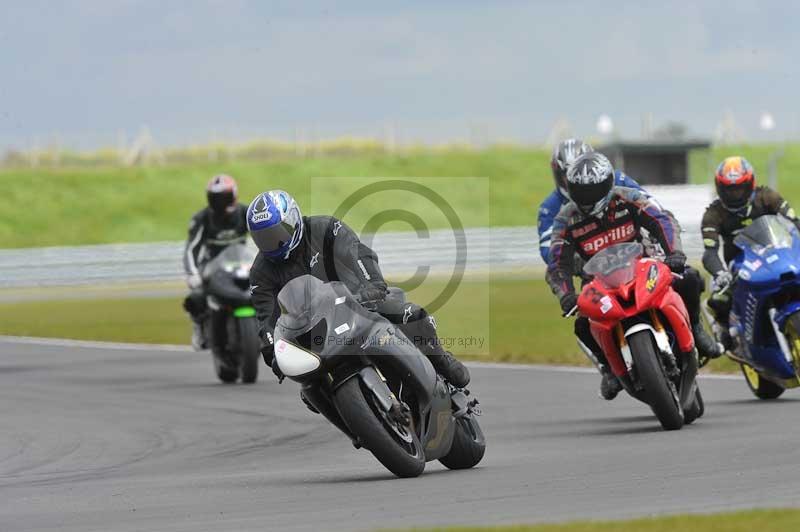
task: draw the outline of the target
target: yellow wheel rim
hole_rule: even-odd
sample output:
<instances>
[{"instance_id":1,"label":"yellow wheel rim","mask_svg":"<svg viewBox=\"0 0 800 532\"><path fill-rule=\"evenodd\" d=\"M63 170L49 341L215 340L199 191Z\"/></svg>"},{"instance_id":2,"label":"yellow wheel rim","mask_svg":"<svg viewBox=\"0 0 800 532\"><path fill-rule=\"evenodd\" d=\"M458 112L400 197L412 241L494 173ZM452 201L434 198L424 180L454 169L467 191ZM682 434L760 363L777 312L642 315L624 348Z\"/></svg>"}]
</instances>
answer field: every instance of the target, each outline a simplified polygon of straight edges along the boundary
<instances>
[{"instance_id":1,"label":"yellow wheel rim","mask_svg":"<svg viewBox=\"0 0 800 532\"><path fill-rule=\"evenodd\" d=\"M786 334L794 363L795 373L800 380L800 336L798 336L798 332L792 327L790 321L790 326L787 327Z\"/></svg>"},{"instance_id":2,"label":"yellow wheel rim","mask_svg":"<svg viewBox=\"0 0 800 532\"><path fill-rule=\"evenodd\" d=\"M742 365L744 375L747 380L749 385L756 391L759 387L759 378L760 380L758 373L754 369L747 365Z\"/></svg>"}]
</instances>

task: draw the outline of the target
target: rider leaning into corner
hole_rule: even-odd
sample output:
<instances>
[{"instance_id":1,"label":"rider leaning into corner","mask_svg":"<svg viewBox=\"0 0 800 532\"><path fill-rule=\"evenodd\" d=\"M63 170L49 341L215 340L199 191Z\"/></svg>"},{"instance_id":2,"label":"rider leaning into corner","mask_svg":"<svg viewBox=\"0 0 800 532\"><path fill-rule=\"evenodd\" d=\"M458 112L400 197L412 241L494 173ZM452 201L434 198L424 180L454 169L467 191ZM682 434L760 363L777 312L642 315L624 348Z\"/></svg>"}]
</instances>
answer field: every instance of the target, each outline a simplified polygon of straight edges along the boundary
<instances>
[{"instance_id":1,"label":"rider leaning into corner","mask_svg":"<svg viewBox=\"0 0 800 532\"><path fill-rule=\"evenodd\" d=\"M614 186L614 169L608 159L598 152L583 154L569 167L567 178L567 191L571 201L560 210L554 222L550 261L547 272L547 279L565 314L573 310L578 299L573 282L575 254L585 261L606 247L624 242L643 241L643 228L666 254L664 262L677 275L673 281L673 287L683 300L689 314L696 345L701 356L716 358L722 353L722 346L716 344L700 324L700 294L705 286L698 271L686 265L686 257L681 248L680 227L672 215L640 191L631 188ZM600 393L605 400L612 400L622 388L618 380L611 372L604 355L591 333L588 318L579 316L575 323L575 333L584 350L595 358L602 377Z\"/></svg>"},{"instance_id":2,"label":"rider leaning into corner","mask_svg":"<svg viewBox=\"0 0 800 532\"><path fill-rule=\"evenodd\" d=\"M184 300L184 308L190 315L193 324L192 345L195 350L201 350L207 348L207 341L203 329L207 308L201 271L203 265L215 257L231 244L245 242L247 237L246 206L238 202L238 189L236 181L228 175L217 175L210 180L206 188L208 206L195 213L190 221L183 259L187 285L191 291Z\"/></svg>"},{"instance_id":3,"label":"rider leaning into corner","mask_svg":"<svg viewBox=\"0 0 800 532\"><path fill-rule=\"evenodd\" d=\"M289 193L279 190L273 190L257 195L247 210L247 223L252 237L260 251L253 264L250 274L252 299L259 322L265 362L270 365L278 377L283 378L274 359L274 327L280 313L277 300L278 293L291 279L309 274L325 282L342 281L365 307L380 314L399 327L429 359L439 374L456 387L465 387L470 379L468 369L450 353L443 349L436 332L436 321L424 308L403 300L402 294L394 290L390 292L380 270L376 253L360 241L355 232L342 222L331 216L302 216L298 205Z\"/></svg>"},{"instance_id":4,"label":"rider leaning into corner","mask_svg":"<svg viewBox=\"0 0 800 532\"><path fill-rule=\"evenodd\" d=\"M703 265L713 278L711 296L708 303L720 328L720 339L726 349L733 349L733 341L729 331L729 315L732 305L731 290L734 279L727 266L741 251L732 243L736 235L760 216L771 214L783 216L792 222L800 229L800 221L791 207L776 191L764 186L757 187L753 168L745 158L738 156L731 156L722 161L718 167L715 176L715 185L718 198L711 203L706 210L702 219L701 228L704 245ZM719 239L723 241L723 262L719 255Z\"/></svg>"}]
</instances>

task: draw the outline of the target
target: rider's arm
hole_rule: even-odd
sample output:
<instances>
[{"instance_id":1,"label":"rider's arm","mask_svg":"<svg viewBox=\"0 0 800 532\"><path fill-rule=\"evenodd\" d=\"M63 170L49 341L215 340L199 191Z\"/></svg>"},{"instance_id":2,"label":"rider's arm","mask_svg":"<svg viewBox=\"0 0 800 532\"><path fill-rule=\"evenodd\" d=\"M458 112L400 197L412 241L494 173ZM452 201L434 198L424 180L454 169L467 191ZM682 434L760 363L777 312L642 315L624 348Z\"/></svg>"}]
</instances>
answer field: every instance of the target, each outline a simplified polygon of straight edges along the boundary
<instances>
[{"instance_id":1,"label":"rider's arm","mask_svg":"<svg viewBox=\"0 0 800 532\"><path fill-rule=\"evenodd\" d=\"M721 225L718 214L713 207L708 207L705 212L701 222L701 227L704 249L702 261L705 268L713 277L726 269L724 262L721 260L719 252L720 243L720 233Z\"/></svg>"},{"instance_id":2,"label":"rider's arm","mask_svg":"<svg viewBox=\"0 0 800 532\"><path fill-rule=\"evenodd\" d=\"M259 335L264 345L270 345L274 343L273 336L275 325L280 314L277 303L278 286L272 276L271 264L259 254L255 260L250 272L250 287L252 303L256 311L256 315L259 325Z\"/></svg>"},{"instance_id":3,"label":"rider's arm","mask_svg":"<svg viewBox=\"0 0 800 532\"><path fill-rule=\"evenodd\" d=\"M575 254L574 242L568 238L568 219L564 212L569 206L563 208L553 222L553 234L551 244L551 256L546 275L546 279L556 297L560 299L567 294L576 292L572 277L574 269L573 263Z\"/></svg>"},{"instance_id":4,"label":"rider's arm","mask_svg":"<svg viewBox=\"0 0 800 532\"><path fill-rule=\"evenodd\" d=\"M557 191L553 191L539 206L538 213L537 228L540 254L545 264L549 263L551 248L553 222L562 205L561 195Z\"/></svg>"},{"instance_id":5,"label":"rider's arm","mask_svg":"<svg viewBox=\"0 0 800 532\"><path fill-rule=\"evenodd\" d=\"M789 204L778 192L765 187L763 190L764 198L764 204L768 212L780 215L790 220L800 229L800 223L793 208Z\"/></svg>"},{"instance_id":6,"label":"rider's arm","mask_svg":"<svg viewBox=\"0 0 800 532\"><path fill-rule=\"evenodd\" d=\"M197 262L199 253L205 237L205 228L200 215L195 215L191 220L189 225L188 234L183 256L183 265L187 276L199 275L199 271Z\"/></svg>"},{"instance_id":7,"label":"rider's arm","mask_svg":"<svg viewBox=\"0 0 800 532\"><path fill-rule=\"evenodd\" d=\"M325 238L333 243L333 253L337 267L343 266L349 270L357 283L362 287L370 285L385 289L387 286L379 266L377 254L369 247L362 243L354 231L338 219L332 218L327 231L331 234L327 234ZM347 283L346 277L341 276L346 272L337 272L339 278Z\"/></svg>"},{"instance_id":8,"label":"rider's arm","mask_svg":"<svg viewBox=\"0 0 800 532\"><path fill-rule=\"evenodd\" d=\"M646 196L640 191L633 191L632 202L635 207L634 216L638 221L640 226L645 228L648 232L660 245L664 251L668 255L674 252L682 252L682 247L680 237L680 226L670 212L662 209L656 201Z\"/></svg>"}]
</instances>

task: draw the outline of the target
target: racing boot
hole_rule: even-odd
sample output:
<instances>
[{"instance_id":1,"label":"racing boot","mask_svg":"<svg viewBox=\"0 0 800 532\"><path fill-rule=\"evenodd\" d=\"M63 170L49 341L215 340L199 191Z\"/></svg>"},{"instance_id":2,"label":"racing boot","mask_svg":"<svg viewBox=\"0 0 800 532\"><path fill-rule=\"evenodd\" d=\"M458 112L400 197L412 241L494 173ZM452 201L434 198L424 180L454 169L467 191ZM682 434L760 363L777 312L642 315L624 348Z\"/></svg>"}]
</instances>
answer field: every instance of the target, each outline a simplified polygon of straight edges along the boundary
<instances>
[{"instance_id":1,"label":"racing boot","mask_svg":"<svg viewBox=\"0 0 800 532\"><path fill-rule=\"evenodd\" d=\"M618 378L606 367L602 367L600 370L602 376L600 388L600 397L608 401L613 400L618 394L622 390L622 386Z\"/></svg>"},{"instance_id":2,"label":"racing boot","mask_svg":"<svg viewBox=\"0 0 800 532\"><path fill-rule=\"evenodd\" d=\"M208 348L207 340L204 333L203 323L192 320L192 333L191 342L192 348L196 351L200 351L204 350Z\"/></svg>"},{"instance_id":3,"label":"racing boot","mask_svg":"<svg viewBox=\"0 0 800 532\"><path fill-rule=\"evenodd\" d=\"M715 359L722 355L726 348L721 344L715 341L705 330L699 322L692 326L692 330L696 346L700 357L704 357L710 359Z\"/></svg>"},{"instance_id":4,"label":"racing boot","mask_svg":"<svg viewBox=\"0 0 800 532\"><path fill-rule=\"evenodd\" d=\"M468 369L448 351L443 351L440 353L431 353L427 355L432 364L438 373L454 386L458 388L463 388L467 386L470 381L470 375Z\"/></svg>"}]
</instances>

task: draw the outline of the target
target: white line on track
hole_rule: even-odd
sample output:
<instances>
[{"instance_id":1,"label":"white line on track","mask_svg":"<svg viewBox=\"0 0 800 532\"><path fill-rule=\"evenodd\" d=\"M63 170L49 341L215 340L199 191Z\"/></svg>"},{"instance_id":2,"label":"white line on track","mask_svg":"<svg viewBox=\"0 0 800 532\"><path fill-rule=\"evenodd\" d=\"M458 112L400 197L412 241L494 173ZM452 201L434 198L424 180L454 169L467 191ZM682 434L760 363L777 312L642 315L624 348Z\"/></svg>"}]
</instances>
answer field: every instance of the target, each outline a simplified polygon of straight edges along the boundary
<instances>
[{"instance_id":1,"label":"white line on track","mask_svg":"<svg viewBox=\"0 0 800 532\"><path fill-rule=\"evenodd\" d=\"M153 350L183 352L187 352L192 351L191 347L183 345L167 344L154 344L128 343L97 341L78 340L54 338L46 338L19 336L6 336L0 335L0 343L11 343L41 345L49 346L124 350L152 351Z\"/></svg>"},{"instance_id":2,"label":"white line on track","mask_svg":"<svg viewBox=\"0 0 800 532\"><path fill-rule=\"evenodd\" d=\"M186 345L129 343L48 338L20 336L8 336L0 335L0 343L10 343L64 347L122 350L150 351L193 352L192 348ZM591 374L597 373L596 369L589 367L537 364L502 363L494 362L479 362L471 361L466 363L467 367L490 369L534 371ZM739 380L743 378L738 375L716 374L701 374L699 378L721 380Z\"/></svg>"}]
</instances>

